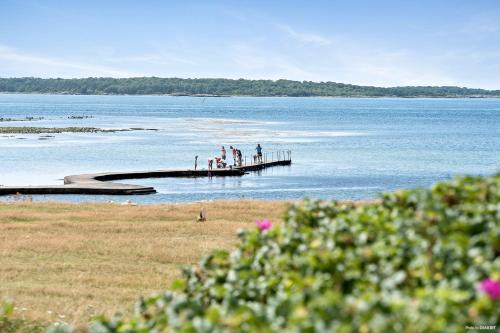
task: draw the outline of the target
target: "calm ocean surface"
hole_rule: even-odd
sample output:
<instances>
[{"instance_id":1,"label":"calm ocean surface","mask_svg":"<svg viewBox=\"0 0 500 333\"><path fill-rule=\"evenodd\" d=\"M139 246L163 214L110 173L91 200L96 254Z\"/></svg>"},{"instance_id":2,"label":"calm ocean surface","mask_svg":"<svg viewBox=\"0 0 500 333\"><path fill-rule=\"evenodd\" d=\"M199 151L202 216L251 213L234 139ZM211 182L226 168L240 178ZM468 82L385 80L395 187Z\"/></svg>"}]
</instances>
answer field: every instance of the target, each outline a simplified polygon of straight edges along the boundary
<instances>
[{"instance_id":1,"label":"calm ocean surface","mask_svg":"<svg viewBox=\"0 0 500 333\"><path fill-rule=\"evenodd\" d=\"M206 167L207 157L219 155L220 146L236 145L247 155L252 154L257 143L261 143L265 151L288 149L293 151L293 164L288 167L277 167L239 177L183 179L153 179L127 180L122 182L154 186L160 193L143 196L34 196L33 200L97 201L102 200L131 201L143 203L179 202L221 199L257 198L262 199L296 199L304 197L331 199L355 199L375 197L379 192L405 188L424 187L457 174L492 174L500 170L500 99L349 99L327 98L259 98L241 97L219 98L146 96L63 96L41 95L0 95L0 118L45 117L41 121L23 122L0 122L0 126L27 126L50 127L85 126L108 128L156 128L160 131L146 131L88 134L55 134L53 138L43 138L39 135L0 136L0 185L61 184L65 175L93 172L192 168L194 156L199 154L201 167ZM69 116L93 116L87 119L68 119ZM0 197L0 200L13 200L13 197Z\"/></svg>"}]
</instances>

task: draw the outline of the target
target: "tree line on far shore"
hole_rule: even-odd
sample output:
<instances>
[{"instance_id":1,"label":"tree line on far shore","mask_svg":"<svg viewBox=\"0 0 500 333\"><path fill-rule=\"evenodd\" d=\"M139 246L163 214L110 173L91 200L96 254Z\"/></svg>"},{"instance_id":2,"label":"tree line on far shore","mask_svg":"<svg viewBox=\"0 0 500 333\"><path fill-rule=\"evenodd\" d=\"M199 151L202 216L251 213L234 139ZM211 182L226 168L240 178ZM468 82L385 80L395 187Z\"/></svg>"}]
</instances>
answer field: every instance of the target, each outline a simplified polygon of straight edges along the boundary
<instances>
[{"instance_id":1,"label":"tree line on far shore","mask_svg":"<svg viewBox=\"0 0 500 333\"><path fill-rule=\"evenodd\" d=\"M383 87L363 86L331 82L294 81L290 80L274 80L218 79L213 78L191 79L148 77L122 78L90 78L68 79L55 78L47 79L28 77L22 78L0 78L0 93L37 93L60 94L95 95L171 95L234 96L281 96L304 97L322 96L327 97L448 97L500 97L500 90L475 89L451 86L421 86Z\"/></svg>"}]
</instances>

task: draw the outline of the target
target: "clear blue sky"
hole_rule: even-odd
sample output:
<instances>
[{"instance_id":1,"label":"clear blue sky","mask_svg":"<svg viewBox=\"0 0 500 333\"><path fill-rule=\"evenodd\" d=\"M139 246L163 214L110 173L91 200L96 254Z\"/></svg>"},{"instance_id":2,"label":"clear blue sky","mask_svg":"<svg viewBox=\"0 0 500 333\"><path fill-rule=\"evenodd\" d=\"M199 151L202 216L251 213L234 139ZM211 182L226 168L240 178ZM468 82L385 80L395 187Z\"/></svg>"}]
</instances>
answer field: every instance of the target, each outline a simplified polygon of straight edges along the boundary
<instances>
[{"instance_id":1,"label":"clear blue sky","mask_svg":"<svg viewBox=\"0 0 500 333\"><path fill-rule=\"evenodd\" d=\"M35 76L39 77L140 76L181 77L210 77L328 81L384 86L407 85L452 85L500 89L500 0L326 1L233 0L167 1L88 0L84 1L22 0L0 0L0 77Z\"/></svg>"}]
</instances>

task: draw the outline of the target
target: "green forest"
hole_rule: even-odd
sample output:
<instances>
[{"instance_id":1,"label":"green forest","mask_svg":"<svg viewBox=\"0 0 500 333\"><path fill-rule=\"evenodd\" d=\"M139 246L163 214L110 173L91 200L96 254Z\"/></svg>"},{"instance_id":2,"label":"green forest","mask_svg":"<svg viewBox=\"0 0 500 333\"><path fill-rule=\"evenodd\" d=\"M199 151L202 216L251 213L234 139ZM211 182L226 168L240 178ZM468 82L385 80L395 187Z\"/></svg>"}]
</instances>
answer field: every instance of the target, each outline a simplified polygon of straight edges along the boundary
<instances>
[{"instance_id":1,"label":"green forest","mask_svg":"<svg viewBox=\"0 0 500 333\"><path fill-rule=\"evenodd\" d=\"M305 97L318 96L341 97L441 97L500 97L500 90L493 90L475 89L451 86L423 86L381 87L363 86L331 82L294 81L290 80L261 80L200 78L200 79L164 78L152 77L118 78L90 78L68 79L55 78L47 79L27 77L23 78L0 78L0 93L39 93L62 94L95 95L176 95L221 96L282 96Z\"/></svg>"}]
</instances>

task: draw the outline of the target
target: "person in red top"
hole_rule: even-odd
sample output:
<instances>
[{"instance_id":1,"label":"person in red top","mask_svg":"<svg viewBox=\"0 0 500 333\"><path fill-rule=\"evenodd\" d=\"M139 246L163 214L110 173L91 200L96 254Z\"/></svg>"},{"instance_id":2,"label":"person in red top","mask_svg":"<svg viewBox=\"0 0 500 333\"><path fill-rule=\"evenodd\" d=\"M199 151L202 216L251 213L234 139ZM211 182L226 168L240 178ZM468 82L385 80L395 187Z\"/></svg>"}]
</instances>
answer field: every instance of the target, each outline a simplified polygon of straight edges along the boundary
<instances>
[{"instance_id":1,"label":"person in red top","mask_svg":"<svg viewBox=\"0 0 500 333\"><path fill-rule=\"evenodd\" d=\"M237 151L236 147L230 146L230 148L232 151L233 158L234 164L235 167L236 165L237 157L237 153L238 149Z\"/></svg>"},{"instance_id":2,"label":"person in red top","mask_svg":"<svg viewBox=\"0 0 500 333\"><path fill-rule=\"evenodd\" d=\"M221 168L222 166L222 162L221 164L222 159L219 157L215 157L216 167L217 168Z\"/></svg>"}]
</instances>

